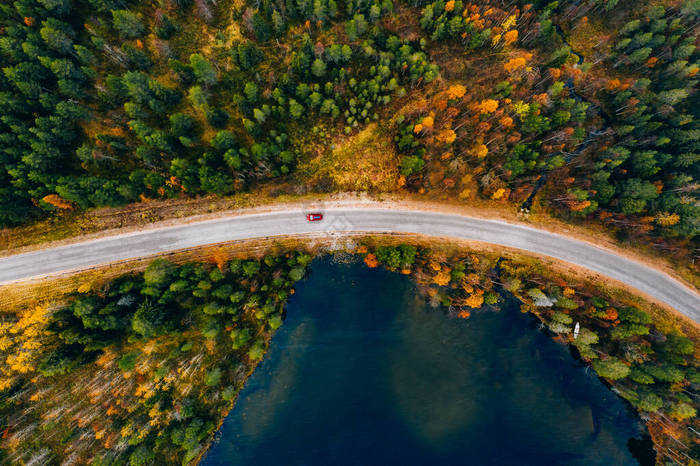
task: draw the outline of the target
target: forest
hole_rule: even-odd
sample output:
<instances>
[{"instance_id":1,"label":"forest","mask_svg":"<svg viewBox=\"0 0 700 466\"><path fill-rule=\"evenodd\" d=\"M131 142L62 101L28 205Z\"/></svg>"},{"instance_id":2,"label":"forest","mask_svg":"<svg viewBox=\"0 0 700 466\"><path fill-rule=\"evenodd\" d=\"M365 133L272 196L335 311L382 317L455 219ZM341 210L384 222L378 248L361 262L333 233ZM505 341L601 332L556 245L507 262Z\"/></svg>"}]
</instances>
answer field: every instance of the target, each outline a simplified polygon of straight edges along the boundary
<instances>
[{"instance_id":1,"label":"forest","mask_svg":"<svg viewBox=\"0 0 700 466\"><path fill-rule=\"evenodd\" d=\"M39 305L4 311L0 332L0 422L4 428L0 441L0 461L9 463L154 464L193 464L203 456L246 380L265 353L275 331L284 323L284 304L294 292L294 284L307 275L314 253L278 248L255 258L226 259L215 256L209 261L178 264L161 258L151 262L143 272L125 274L95 285L85 282L73 292ZM685 464L700 457L699 429L700 360L696 357L700 335L674 316L665 315L638 300L556 272L531 259L454 248L432 247L368 238L353 250L336 254L409 276L435 311L457 319L468 319L473 313L497 311L504 300L519 300L522 310L541 322L541 329L563 345L570 345L573 355L591 367L605 383L639 413L653 439L658 461Z\"/></svg>"},{"instance_id":2,"label":"forest","mask_svg":"<svg viewBox=\"0 0 700 466\"><path fill-rule=\"evenodd\" d=\"M598 224L621 239L638 238L663 253L684 258L698 270L700 102L698 98L700 2L696 0L446 0L152 0L14 0L0 3L0 228L10 228L89 209L180 198L253 192L269 183L297 194L337 192L344 188L332 178L299 170L317 155L328 157L356 137L387 140L390 151L374 155L392 166L388 191L460 202L503 204L523 212L543 210L573 224ZM96 290L79 290L63 300L11 312L4 310L0 328L0 374L1 462L118 464L191 463L200 458L245 381L263 355L275 330L283 323L284 303L307 271L312 255L291 250L257 259L179 264L157 259L144 271L119 277ZM432 304L458 319L497 306L511 294L559 341L566 344L642 416L652 436L660 462L685 463L699 459L697 339L670 319L659 319L628 300L603 294L592 285L566 280L530 263L484 254L450 254L409 245L389 246L368 244L357 251L369 267L381 266L413 277Z\"/></svg>"},{"instance_id":3,"label":"forest","mask_svg":"<svg viewBox=\"0 0 700 466\"><path fill-rule=\"evenodd\" d=\"M279 0L247 3L241 0L160 0L146 3L126 0L16 0L0 6L0 226L10 227L76 210L206 194L223 195L256 190L262 183L280 183L300 192L326 192L342 189L326 179L311 182L295 169L316 153L326 153L373 122L393 143L396 176L392 183L398 192L431 194L468 203L480 200L546 210L570 222L596 222L622 238L639 237L663 251L680 252L692 262L697 253L698 209L698 44L700 5L694 0L636 2L631 0L521 1Z\"/></svg>"},{"instance_id":4,"label":"forest","mask_svg":"<svg viewBox=\"0 0 700 466\"><path fill-rule=\"evenodd\" d=\"M178 264L156 258L143 272L123 275L94 290L81 288L63 300L25 308L16 313L4 312L0 332L0 416L3 429L0 462L19 464L192 464L201 457L225 414L230 410L245 380L263 357L272 334L282 325L283 307L296 282L304 277L312 256L292 251L254 259Z\"/></svg>"}]
</instances>

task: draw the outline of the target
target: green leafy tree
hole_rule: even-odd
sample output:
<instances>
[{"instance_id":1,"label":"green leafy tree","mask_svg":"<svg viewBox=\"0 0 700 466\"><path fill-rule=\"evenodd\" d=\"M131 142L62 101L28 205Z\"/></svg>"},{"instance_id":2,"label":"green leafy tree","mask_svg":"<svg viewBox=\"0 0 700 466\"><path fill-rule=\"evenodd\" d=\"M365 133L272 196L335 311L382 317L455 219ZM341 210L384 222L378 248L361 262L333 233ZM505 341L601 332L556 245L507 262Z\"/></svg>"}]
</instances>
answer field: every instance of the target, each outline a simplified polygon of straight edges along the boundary
<instances>
[{"instance_id":1,"label":"green leafy tree","mask_svg":"<svg viewBox=\"0 0 700 466\"><path fill-rule=\"evenodd\" d=\"M190 54L189 60L193 73L197 82L206 86L212 86L216 84L218 80L216 71L210 62L202 55L198 53Z\"/></svg>"},{"instance_id":2,"label":"green leafy tree","mask_svg":"<svg viewBox=\"0 0 700 466\"><path fill-rule=\"evenodd\" d=\"M641 369L652 376L657 380L663 382L674 383L682 381L684 378L684 372L678 368L668 364L644 364Z\"/></svg>"},{"instance_id":3,"label":"green leafy tree","mask_svg":"<svg viewBox=\"0 0 700 466\"><path fill-rule=\"evenodd\" d=\"M326 72L326 67L327 69L325 62L319 58L318 58L316 59L315 59L312 65L311 70L312 74L318 78L321 78L325 76Z\"/></svg>"},{"instance_id":4,"label":"green leafy tree","mask_svg":"<svg viewBox=\"0 0 700 466\"><path fill-rule=\"evenodd\" d=\"M122 9L122 10L112 10L113 25L121 37L128 39L131 39L142 36L145 32L145 27L141 21L139 15L129 10Z\"/></svg>"},{"instance_id":5,"label":"green leafy tree","mask_svg":"<svg viewBox=\"0 0 700 466\"><path fill-rule=\"evenodd\" d=\"M653 393L647 393L639 397L639 401L634 405L643 411L652 412L657 412L662 408L663 404L663 400L657 395Z\"/></svg>"},{"instance_id":6,"label":"green leafy tree","mask_svg":"<svg viewBox=\"0 0 700 466\"><path fill-rule=\"evenodd\" d=\"M646 372L638 367L634 367L631 371L629 376L631 380L640 384L649 385L654 383L654 378Z\"/></svg>"},{"instance_id":7,"label":"green leafy tree","mask_svg":"<svg viewBox=\"0 0 700 466\"><path fill-rule=\"evenodd\" d=\"M649 327L640 324L628 323L622 323L615 327L611 332L611 337L614 339L624 339L629 338L634 336L645 335L649 334Z\"/></svg>"},{"instance_id":8,"label":"green leafy tree","mask_svg":"<svg viewBox=\"0 0 700 466\"><path fill-rule=\"evenodd\" d=\"M242 349L246 345L247 345L251 338L250 330L246 328L235 328L230 333L230 337L232 341L232 349L235 350Z\"/></svg>"},{"instance_id":9,"label":"green leafy tree","mask_svg":"<svg viewBox=\"0 0 700 466\"><path fill-rule=\"evenodd\" d=\"M168 279L169 279L174 268L172 263L164 259L156 259L149 264L144 273L144 282L147 286L158 287L162 287L167 284Z\"/></svg>"},{"instance_id":10,"label":"green leafy tree","mask_svg":"<svg viewBox=\"0 0 700 466\"><path fill-rule=\"evenodd\" d=\"M219 385L221 381L223 375L221 370L218 366L207 373L205 380L205 384L210 387Z\"/></svg>"},{"instance_id":11,"label":"green leafy tree","mask_svg":"<svg viewBox=\"0 0 700 466\"><path fill-rule=\"evenodd\" d=\"M629 367L617 358L611 356L604 359L599 359L592 362L593 368L600 377L607 378L613 380L621 379L627 377L630 371Z\"/></svg>"},{"instance_id":12,"label":"green leafy tree","mask_svg":"<svg viewBox=\"0 0 700 466\"><path fill-rule=\"evenodd\" d=\"M409 176L420 173L422 171L425 164L424 160L419 157L414 155L404 156L401 162L400 173L405 176Z\"/></svg>"},{"instance_id":13,"label":"green leafy tree","mask_svg":"<svg viewBox=\"0 0 700 466\"><path fill-rule=\"evenodd\" d=\"M682 355L692 355L694 352L694 344L689 338L677 335L672 334L667 336L667 340L664 346L664 350L668 351L675 354Z\"/></svg>"},{"instance_id":14,"label":"green leafy tree","mask_svg":"<svg viewBox=\"0 0 700 466\"><path fill-rule=\"evenodd\" d=\"M251 347L248 352L248 356L252 361L256 361L261 360L263 356L265 351L264 341L262 339L258 339Z\"/></svg>"},{"instance_id":15,"label":"green leafy tree","mask_svg":"<svg viewBox=\"0 0 700 466\"><path fill-rule=\"evenodd\" d=\"M297 281L301 280L304 276L305 275L305 271L304 267L299 266L291 269L289 273L289 276L292 281Z\"/></svg>"}]
</instances>

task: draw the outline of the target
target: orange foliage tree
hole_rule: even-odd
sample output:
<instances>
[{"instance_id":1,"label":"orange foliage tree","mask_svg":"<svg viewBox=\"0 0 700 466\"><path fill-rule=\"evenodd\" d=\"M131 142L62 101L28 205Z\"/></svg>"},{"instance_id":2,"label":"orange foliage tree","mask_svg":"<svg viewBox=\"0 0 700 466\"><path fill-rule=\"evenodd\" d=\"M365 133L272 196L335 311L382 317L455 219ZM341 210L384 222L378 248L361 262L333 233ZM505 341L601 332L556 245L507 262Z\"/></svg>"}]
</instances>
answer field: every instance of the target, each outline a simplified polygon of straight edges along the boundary
<instances>
[{"instance_id":1,"label":"orange foliage tree","mask_svg":"<svg viewBox=\"0 0 700 466\"><path fill-rule=\"evenodd\" d=\"M450 270L449 268L445 268L439 272L438 273L438 274L433 277L433 282L438 285L441 286L446 286L450 281Z\"/></svg>"},{"instance_id":2,"label":"orange foliage tree","mask_svg":"<svg viewBox=\"0 0 700 466\"><path fill-rule=\"evenodd\" d=\"M518 30L517 32L516 28L505 33L503 37L505 45L509 45L513 43L517 40L518 36Z\"/></svg>"},{"instance_id":3,"label":"orange foliage tree","mask_svg":"<svg viewBox=\"0 0 700 466\"><path fill-rule=\"evenodd\" d=\"M375 255L371 253L370 253L365 256L364 261L367 266L371 268L376 268L379 264L379 263Z\"/></svg>"},{"instance_id":4,"label":"orange foliage tree","mask_svg":"<svg viewBox=\"0 0 700 466\"><path fill-rule=\"evenodd\" d=\"M73 208L72 204L68 201L67 201L56 194L51 194L46 196L41 199L44 202L60 209L68 210L72 210Z\"/></svg>"}]
</instances>

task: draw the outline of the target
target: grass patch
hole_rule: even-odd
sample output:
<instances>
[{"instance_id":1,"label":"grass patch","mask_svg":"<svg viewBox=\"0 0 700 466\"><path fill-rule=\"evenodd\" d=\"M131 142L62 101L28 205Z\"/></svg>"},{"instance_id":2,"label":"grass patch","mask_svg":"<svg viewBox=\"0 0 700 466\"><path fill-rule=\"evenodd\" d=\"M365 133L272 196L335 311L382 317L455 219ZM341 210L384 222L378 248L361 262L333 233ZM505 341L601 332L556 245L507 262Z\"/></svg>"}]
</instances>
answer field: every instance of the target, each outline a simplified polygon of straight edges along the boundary
<instances>
[{"instance_id":1,"label":"grass patch","mask_svg":"<svg viewBox=\"0 0 700 466\"><path fill-rule=\"evenodd\" d=\"M301 177L309 180L312 185L317 184L323 180L330 180L335 190L374 192L391 192L397 190L399 177L398 166L398 157L394 150L394 144L390 137L380 129L378 124L372 123L359 132L331 146L330 152L317 152L313 158L300 166L299 171Z\"/></svg>"}]
</instances>

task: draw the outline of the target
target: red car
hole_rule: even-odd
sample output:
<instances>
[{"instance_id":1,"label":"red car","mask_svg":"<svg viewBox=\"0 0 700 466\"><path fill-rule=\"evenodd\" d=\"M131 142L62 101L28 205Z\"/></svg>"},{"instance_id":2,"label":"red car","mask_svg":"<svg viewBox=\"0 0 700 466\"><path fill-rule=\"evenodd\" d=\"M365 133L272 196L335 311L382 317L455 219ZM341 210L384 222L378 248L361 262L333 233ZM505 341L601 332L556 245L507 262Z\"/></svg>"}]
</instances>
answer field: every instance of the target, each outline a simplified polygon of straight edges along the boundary
<instances>
[{"instance_id":1,"label":"red car","mask_svg":"<svg viewBox=\"0 0 700 466\"><path fill-rule=\"evenodd\" d=\"M323 219L323 215L320 213L309 213L311 214L307 214L306 217L308 221L319 221Z\"/></svg>"}]
</instances>

